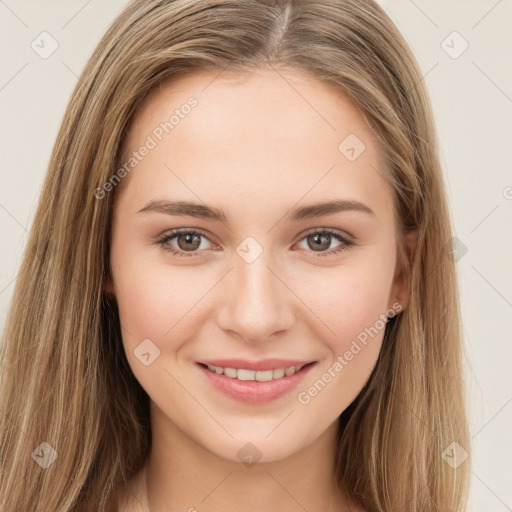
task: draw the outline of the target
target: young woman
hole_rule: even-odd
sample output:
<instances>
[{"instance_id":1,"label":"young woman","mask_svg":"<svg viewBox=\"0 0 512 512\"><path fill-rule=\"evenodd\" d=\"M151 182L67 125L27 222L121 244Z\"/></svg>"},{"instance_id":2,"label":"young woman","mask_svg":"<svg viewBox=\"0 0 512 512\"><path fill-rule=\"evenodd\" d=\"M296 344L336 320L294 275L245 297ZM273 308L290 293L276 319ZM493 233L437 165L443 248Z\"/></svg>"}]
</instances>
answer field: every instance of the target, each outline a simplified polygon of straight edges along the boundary
<instances>
[{"instance_id":1,"label":"young woman","mask_svg":"<svg viewBox=\"0 0 512 512\"><path fill-rule=\"evenodd\" d=\"M2 344L0 378L0 510L153 512L184 510L465 511L470 463L462 371L458 300L448 211L431 108L418 65L406 43L382 9L371 0L203 0L136 0L129 3L104 36L79 79L60 128L14 292Z\"/></svg>"}]
</instances>

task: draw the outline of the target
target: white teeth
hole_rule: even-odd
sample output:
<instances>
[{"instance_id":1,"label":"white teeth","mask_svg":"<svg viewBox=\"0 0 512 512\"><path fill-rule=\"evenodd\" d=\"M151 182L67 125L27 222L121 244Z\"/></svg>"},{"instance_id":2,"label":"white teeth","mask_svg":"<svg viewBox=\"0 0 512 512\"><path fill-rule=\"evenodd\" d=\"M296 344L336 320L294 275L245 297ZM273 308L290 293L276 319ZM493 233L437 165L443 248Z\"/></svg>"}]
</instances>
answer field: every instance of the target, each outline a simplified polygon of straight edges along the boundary
<instances>
[{"instance_id":1,"label":"white teeth","mask_svg":"<svg viewBox=\"0 0 512 512\"><path fill-rule=\"evenodd\" d=\"M273 370L273 378L280 378L284 376L285 374L285 370L283 369L277 369Z\"/></svg>"},{"instance_id":2,"label":"white teeth","mask_svg":"<svg viewBox=\"0 0 512 512\"><path fill-rule=\"evenodd\" d=\"M223 371L225 375L231 378L237 378L237 370L232 368L224 368ZM216 371L217 369L219 367L216 367ZM219 373L218 371L217 373ZM222 371L222 368L221 369Z\"/></svg>"},{"instance_id":3,"label":"white teeth","mask_svg":"<svg viewBox=\"0 0 512 512\"><path fill-rule=\"evenodd\" d=\"M273 380L273 370L268 370L266 371L256 371L255 374L255 380L262 382Z\"/></svg>"},{"instance_id":4,"label":"white teeth","mask_svg":"<svg viewBox=\"0 0 512 512\"><path fill-rule=\"evenodd\" d=\"M257 371L244 369L224 368L216 366L208 365L207 366L209 370L217 374L223 374L231 378L236 378L243 381L255 381L264 382L282 378L285 376L290 376L299 371L303 366L276 369L263 371Z\"/></svg>"},{"instance_id":5,"label":"white teeth","mask_svg":"<svg viewBox=\"0 0 512 512\"><path fill-rule=\"evenodd\" d=\"M255 380L255 377L256 371L251 370L239 369L236 371L235 369L236 375L236 377L240 380ZM225 375L227 370L228 369L225 369Z\"/></svg>"}]
</instances>

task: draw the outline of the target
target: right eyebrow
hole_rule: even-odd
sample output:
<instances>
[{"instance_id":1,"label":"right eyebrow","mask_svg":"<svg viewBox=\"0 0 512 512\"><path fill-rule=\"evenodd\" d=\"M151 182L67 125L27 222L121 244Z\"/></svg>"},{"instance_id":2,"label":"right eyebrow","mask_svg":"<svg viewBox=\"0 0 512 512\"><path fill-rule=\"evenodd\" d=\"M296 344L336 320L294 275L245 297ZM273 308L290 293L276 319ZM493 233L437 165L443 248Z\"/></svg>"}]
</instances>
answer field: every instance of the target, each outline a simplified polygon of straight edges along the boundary
<instances>
[{"instance_id":1,"label":"right eyebrow","mask_svg":"<svg viewBox=\"0 0 512 512\"><path fill-rule=\"evenodd\" d=\"M136 213L154 212L177 216L189 216L193 217L226 222L226 215L220 210L212 207L191 202L183 201L155 200L151 200L141 209Z\"/></svg>"}]
</instances>

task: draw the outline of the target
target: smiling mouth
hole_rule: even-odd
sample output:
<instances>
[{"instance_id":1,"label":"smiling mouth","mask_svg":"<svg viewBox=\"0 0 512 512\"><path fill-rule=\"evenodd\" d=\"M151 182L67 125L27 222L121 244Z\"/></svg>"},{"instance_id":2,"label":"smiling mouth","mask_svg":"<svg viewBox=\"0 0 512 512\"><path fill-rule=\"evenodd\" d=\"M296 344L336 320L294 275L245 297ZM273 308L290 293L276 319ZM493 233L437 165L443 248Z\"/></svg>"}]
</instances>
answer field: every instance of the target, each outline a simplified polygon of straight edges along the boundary
<instances>
[{"instance_id":1,"label":"smiling mouth","mask_svg":"<svg viewBox=\"0 0 512 512\"><path fill-rule=\"evenodd\" d=\"M241 368L233 368L208 365L204 363L197 363L202 367L215 374L224 376L241 381L246 381L267 382L277 380L284 379L302 371L307 367L309 367L317 363L317 361L313 361L299 366L292 366L284 368L278 368L271 370L262 370L258 371Z\"/></svg>"}]
</instances>

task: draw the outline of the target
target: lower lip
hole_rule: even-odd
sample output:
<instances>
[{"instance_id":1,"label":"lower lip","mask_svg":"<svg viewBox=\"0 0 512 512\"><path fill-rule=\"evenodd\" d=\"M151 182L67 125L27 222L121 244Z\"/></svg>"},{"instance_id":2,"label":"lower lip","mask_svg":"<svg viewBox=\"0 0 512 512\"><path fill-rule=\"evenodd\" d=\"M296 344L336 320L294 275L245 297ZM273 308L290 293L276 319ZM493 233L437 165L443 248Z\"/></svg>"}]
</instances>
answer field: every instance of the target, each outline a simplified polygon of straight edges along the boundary
<instances>
[{"instance_id":1,"label":"lower lip","mask_svg":"<svg viewBox=\"0 0 512 512\"><path fill-rule=\"evenodd\" d=\"M264 382L254 381L245 381L212 372L199 364L197 365L213 386L218 390L230 397L242 402L254 404L264 404L273 401L289 392L299 384L316 364L316 362L303 368L298 372L290 376L286 376L279 379Z\"/></svg>"}]
</instances>

